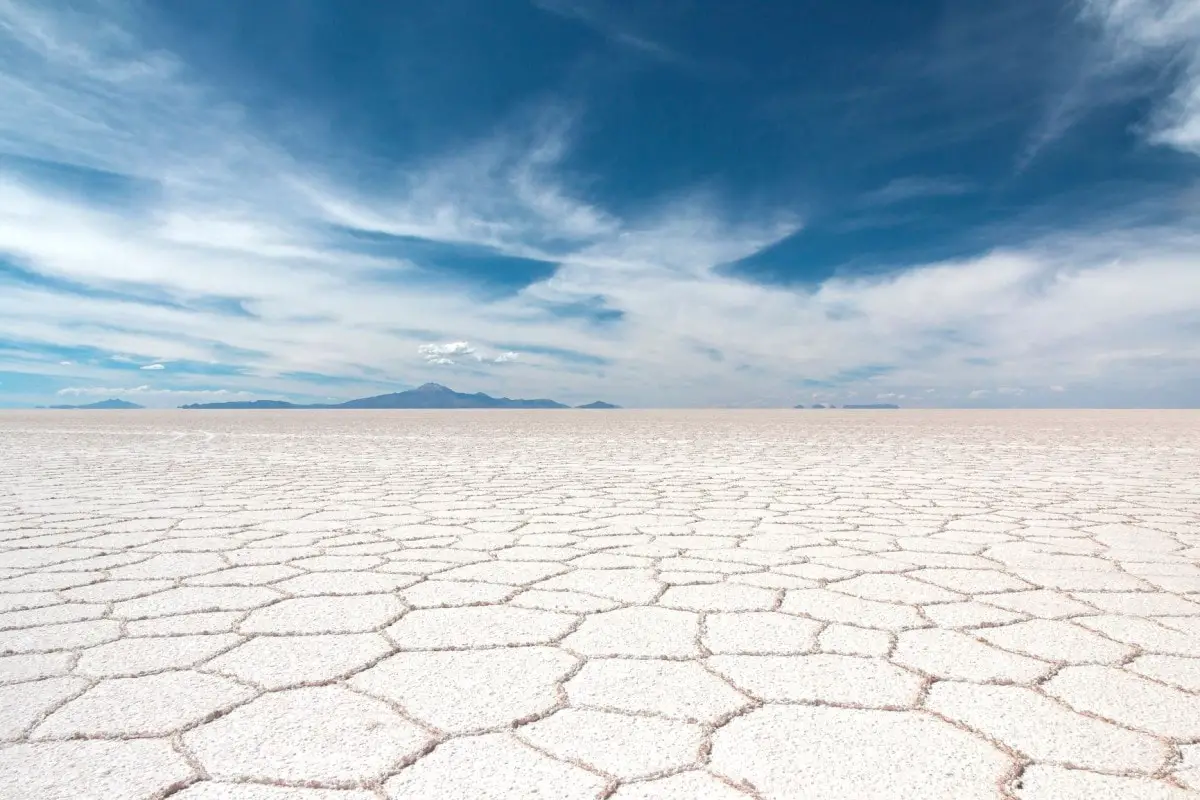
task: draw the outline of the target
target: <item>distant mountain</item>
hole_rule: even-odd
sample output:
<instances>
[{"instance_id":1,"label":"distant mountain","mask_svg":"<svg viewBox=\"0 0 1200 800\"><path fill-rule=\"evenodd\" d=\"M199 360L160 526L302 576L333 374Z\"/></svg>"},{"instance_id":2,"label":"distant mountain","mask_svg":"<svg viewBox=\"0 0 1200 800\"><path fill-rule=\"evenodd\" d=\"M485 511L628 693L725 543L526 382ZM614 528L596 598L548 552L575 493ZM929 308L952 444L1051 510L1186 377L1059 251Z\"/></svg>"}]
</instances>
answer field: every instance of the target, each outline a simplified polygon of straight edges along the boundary
<instances>
[{"instance_id":1,"label":"distant mountain","mask_svg":"<svg viewBox=\"0 0 1200 800\"><path fill-rule=\"evenodd\" d=\"M622 407L602 401L594 401L594 402L583 405L576 406L577 409L618 409Z\"/></svg>"},{"instance_id":2,"label":"distant mountain","mask_svg":"<svg viewBox=\"0 0 1200 800\"><path fill-rule=\"evenodd\" d=\"M569 408L564 404L546 399L525 399L495 398L481 392L472 394L459 393L437 383L427 383L415 389L353 400L338 404L296 404L284 401L269 401L265 400L183 405L184 409L418 409L487 409L491 408L536 409Z\"/></svg>"},{"instance_id":3,"label":"distant mountain","mask_svg":"<svg viewBox=\"0 0 1200 800\"><path fill-rule=\"evenodd\" d=\"M306 406L278 400L257 400L253 401L236 401L216 403L196 404L190 404L179 407L183 409L227 409L231 410L248 409L285 409L308 408L317 408L325 406Z\"/></svg>"},{"instance_id":4,"label":"distant mountain","mask_svg":"<svg viewBox=\"0 0 1200 800\"><path fill-rule=\"evenodd\" d=\"M118 399L109 399L85 405L52 405L47 408L62 410L119 410L142 409L145 407L138 404Z\"/></svg>"},{"instance_id":5,"label":"distant mountain","mask_svg":"<svg viewBox=\"0 0 1200 800\"><path fill-rule=\"evenodd\" d=\"M844 409L876 410L889 409L899 409L900 406L893 404L864 404L860 405L843 405Z\"/></svg>"},{"instance_id":6,"label":"distant mountain","mask_svg":"<svg viewBox=\"0 0 1200 800\"><path fill-rule=\"evenodd\" d=\"M824 409L828 407L822 404L815 404L810 408L817 409Z\"/></svg>"},{"instance_id":7,"label":"distant mountain","mask_svg":"<svg viewBox=\"0 0 1200 800\"><path fill-rule=\"evenodd\" d=\"M459 393L437 383L428 383L412 390L349 401L335 406L336 408L359 409L438 409L465 408L515 408L525 409L548 408L567 408L568 406L549 399L524 399L494 398L481 392L473 394Z\"/></svg>"},{"instance_id":8,"label":"distant mountain","mask_svg":"<svg viewBox=\"0 0 1200 800\"><path fill-rule=\"evenodd\" d=\"M800 404L795 406L792 408L798 409L802 409L806 408L804 405Z\"/></svg>"}]
</instances>

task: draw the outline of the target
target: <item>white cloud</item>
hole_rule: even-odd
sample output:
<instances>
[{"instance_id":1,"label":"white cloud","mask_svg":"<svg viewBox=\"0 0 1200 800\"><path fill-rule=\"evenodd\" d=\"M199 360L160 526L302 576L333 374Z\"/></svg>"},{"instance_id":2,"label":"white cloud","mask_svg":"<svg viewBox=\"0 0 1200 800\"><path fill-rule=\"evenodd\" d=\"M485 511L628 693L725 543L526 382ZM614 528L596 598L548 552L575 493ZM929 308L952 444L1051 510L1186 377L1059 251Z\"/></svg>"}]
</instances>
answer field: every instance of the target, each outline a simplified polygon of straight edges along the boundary
<instances>
[{"instance_id":1,"label":"white cloud","mask_svg":"<svg viewBox=\"0 0 1200 800\"><path fill-rule=\"evenodd\" d=\"M513 362L519 358L519 353L511 351L502 352L493 356L484 355L466 341L460 341L441 344L429 344L418 346L418 351L424 358L426 363L438 365L455 365L460 363L462 359L469 358L478 363L499 364Z\"/></svg>"},{"instance_id":2,"label":"white cloud","mask_svg":"<svg viewBox=\"0 0 1200 800\"><path fill-rule=\"evenodd\" d=\"M975 389L968 393L968 399L980 399L985 397L989 395L991 391L984 389Z\"/></svg>"},{"instance_id":3,"label":"white cloud","mask_svg":"<svg viewBox=\"0 0 1200 800\"><path fill-rule=\"evenodd\" d=\"M139 367L142 370L161 370L166 369L164 365L160 363L155 363Z\"/></svg>"},{"instance_id":4,"label":"white cloud","mask_svg":"<svg viewBox=\"0 0 1200 800\"><path fill-rule=\"evenodd\" d=\"M1050 385L1049 390L1056 393L1060 393L1065 392L1065 387L1058 385Z\"/></svg>"},{"instance_id":5,"label":"white cloud","mask_svg":"<svg viewBox=\"0 0 1200 800\"><path fill-rule=\"evenodd\" d=\"M424 358L427 363L438 365L453 365L459 363L456 359L467 356L473 356L479 360L474 348L470 346L468 342L462 341L443 344L430 344L419 346L418 351Z\"/></svg>"},{"instance_id":6,"label":"white cloud","mask_svg":"<svg viewBox=\"0 0 1200 800\"><path fill-rule=\"evenodd\" d=\"M475 348L471 347L469 343L464 341L441 344L430 344L419 346L418 351L424 355L451 356L471 355L475 352Z\"/></svg>"}]
</instances>

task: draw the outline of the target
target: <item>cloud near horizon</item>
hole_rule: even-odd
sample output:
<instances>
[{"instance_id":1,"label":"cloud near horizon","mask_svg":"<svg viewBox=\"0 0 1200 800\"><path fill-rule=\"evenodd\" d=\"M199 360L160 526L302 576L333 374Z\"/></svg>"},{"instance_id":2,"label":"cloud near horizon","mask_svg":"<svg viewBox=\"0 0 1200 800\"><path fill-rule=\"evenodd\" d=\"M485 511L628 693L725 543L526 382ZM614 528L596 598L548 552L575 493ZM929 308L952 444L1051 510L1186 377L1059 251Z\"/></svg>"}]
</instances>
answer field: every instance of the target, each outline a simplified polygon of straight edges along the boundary
<instances>
[{"instance_id":1,"label":"cloud near horizon","mask_svg":"<svg viewBox=\"0 0 1200 800\"><path fill-rule=\"evenodd\" d=\"M880 99L848 109L849 97L892 98L903 75L914 95L958 53L896 53L888 72L855 86L791 86L793 72L724 41L699 66L667 55L700 51L663 33L680 29L653 15L616 21L603 5L534 4L502 13L512 35L557 43L529 56L567 76L550 85L510 63L463 60L434 73L420 67L439 46L399 54L369 40L372 27L407 35L402 15L377 20L330 2L320 14L345 14L380 82L375 88L307 36L321 18L278 20L222 1L188 13L207 15L205 25L133 2L5 2L0 8L0 403L33 406L55 396L128 398L164 406L212 397L350 399L437 381L460 391L583 402L600 398L627 406L790 406L816 392L825 402L901 396L918 405L1200 405L1200 15L1196 1L1089 0L1077 21L1089 74L1161 73L1130 104L1153 102L1142 118L1111 120L1081 101L1053 127L1045 122L1076 74L1064 69L1025 116L989 122L971 92L1001 98L1011 86L971 86L972 74L958 74L945 96L961 98L946 120L976 114L980 132L881 124L904 109ZM1111 148L1112 180L1083 163L1090 140ZM458 29L430 5L431 36L488 36ZM287 45L302 66L271 68L269 47ZM956 16L928 35L946 43L968 29ZM854 235L836 231L865 211L881 214ZM682 107L652 93L663 84L690 100ZM1040 151L1021 170L1011 167L1039 135ZM759 29L760 51L791 52ZM823 109L826 141L804 121ZM982 131L1010 130L1002 151ZM893 153L886 164L865 165L867 153ZM487 98L473 94L478 81L492 82ZM964 146L954 168L944 152ZM848 166L833 176L819 161ZM813 161L796 161L807 140Z\"/></svg>"}]
</instances>

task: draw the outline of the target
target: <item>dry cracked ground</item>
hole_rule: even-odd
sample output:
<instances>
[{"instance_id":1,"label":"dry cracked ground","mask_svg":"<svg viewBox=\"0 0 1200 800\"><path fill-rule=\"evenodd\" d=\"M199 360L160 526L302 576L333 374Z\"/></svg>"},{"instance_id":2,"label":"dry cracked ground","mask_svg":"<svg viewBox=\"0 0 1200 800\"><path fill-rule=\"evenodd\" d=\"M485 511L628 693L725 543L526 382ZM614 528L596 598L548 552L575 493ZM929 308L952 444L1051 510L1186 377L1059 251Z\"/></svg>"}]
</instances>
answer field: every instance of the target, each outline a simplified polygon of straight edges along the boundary
<instances>
[{"instance_id":1,"label":"dry cracked ground","mask_svg":"<svg viewBox=\"0 0 1200 800\"><path fill-rule=\"evenodd\" d=\"M0 799L5 800L356 800L464 798L869 798L1072 800L1200 798L1200 414L1192 412L555 412L7 412L0 416Z\"/></svg>"}]
</instances>

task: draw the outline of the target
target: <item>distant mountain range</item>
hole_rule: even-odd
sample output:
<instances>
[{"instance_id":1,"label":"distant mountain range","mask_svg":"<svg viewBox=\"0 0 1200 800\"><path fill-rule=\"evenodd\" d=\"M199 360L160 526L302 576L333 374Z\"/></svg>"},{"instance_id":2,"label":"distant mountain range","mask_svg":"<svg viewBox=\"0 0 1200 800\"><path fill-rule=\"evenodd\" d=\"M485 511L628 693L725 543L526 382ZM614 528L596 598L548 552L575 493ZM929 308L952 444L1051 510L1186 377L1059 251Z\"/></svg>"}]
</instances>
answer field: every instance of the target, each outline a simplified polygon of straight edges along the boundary
<instances>
[{"instance_id":1,"label":"distant mountain range","mask_svg":"<svg viewBox=\"0 0 1200 800\"><path fill-rule=\"evenodd\" d=\"M481 392L472 394L456 392L437 383L427 383L415 389L353 400L338 404L297 404L285 401L262 400L182 405L182 409L222 409L226 410L279 409L562 409L570 406L547 399L525 399L495 398ZM618 408L613 405L598 401L579 408Z\"/></svg>"},{"instance_id":2,"label":"distant mountain range","mask_svg":"<svg viewBox=\"0 0 1200 800\"><path fill-rule=\"evenodd\" d=\"M118 399L109 399L85 405L54 405L47 407L51 409L68 410L113 410L136 409L142 409L145 407L138 404Z\"/></svg>"},{"instance_id":3,"label":"distant mountain range","mask_svg":"<svg viewBox=\"0 0 1200 800\"><path fill-rule=\"evenodd\" d=\"M352 400L338 404L300 404L278 400L261 400L190 404L179 407L183 409L226 410L344 409L565 409L571 406L547 399L524 399L496 398L481 392L472 394L456 392L440 384L427 383L415 389ZM114 398L84 405L57 405L37 407L64 410L88 410L141 409L145 407L134 403ZM849 404L841 408L876 410L901 408L893 404ZM620 406L602 401L595 401L573 408L597 410L620 409ZM810 409L837 408L832 405L813 404ZM804 409L805 405L795 405L795 409Z\"/></svg>"}]
</instances>

